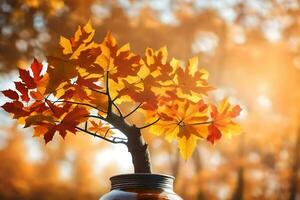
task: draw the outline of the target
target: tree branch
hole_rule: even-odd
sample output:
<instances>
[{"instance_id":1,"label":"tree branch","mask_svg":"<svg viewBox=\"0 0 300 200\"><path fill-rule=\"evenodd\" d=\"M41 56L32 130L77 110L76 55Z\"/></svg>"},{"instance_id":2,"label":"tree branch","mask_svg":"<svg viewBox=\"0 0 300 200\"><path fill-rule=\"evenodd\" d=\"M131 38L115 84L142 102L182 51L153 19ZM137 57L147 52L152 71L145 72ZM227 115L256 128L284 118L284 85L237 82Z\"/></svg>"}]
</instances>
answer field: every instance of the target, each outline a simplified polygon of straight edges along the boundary
<instances>
[{"instance_id":1,"label":"tree branch","mask_svg":"<svg viewBox=\"0 0 300 200\"><path fill-rule=\"evenodd\" d=\"M53 103L67 103L81 105L90 107L95 109L101 112L106 113L107 113L107 112L100 109L95 106L91 105L87 103L76 102L72 101L65 100L62 100L58 101L50 101Z\"/></svg>"},{"instance_id":2,"label":"tree branch","mask_svg":"<svg viewBox=\"0 0 300 200\"><path fill-rule=\"evenodd\" d=\"M149 124L146 125L142 127L137 128L139 129L143 129L151 126L158 122L160 119L159 117L158 119L157 119Z\"/></svg>"},{"instance_id":3,"label":"tree branch","mask_svg":"<svg viewBox=\"0 0 300 200\"><path fill-rule=\"evenodd\" d=\"M95 115L87 115L89 116L85 116L88 117L95 118L103 120L107 122L107 119L103 117L98 115L99 116Z\"/></svg>"},{"instance_id":4,"label":"tree branch","mask_svg":"<svg viewBox=\"0 0 300 200\"><path fill-rule=\"evenodd\" d=\"M78 127L75 128L83 132L84 133L91 135L95 137L101 138L102 139L108 142L115 144L122 144L127 145L127 142L124 141L127 139L116 137L112 137L112 140L107 138L100 135L98 135L82 128ZM118 139L119 141L116 140Z\"/></svg>"},{"instance_id":5,"label":"tree branch","mask_svg":"<svg viewBox=\"0 0 300 200\"><path fill-rule=\"evenodd\" d=\"M137 112L138 107L139 109L140 107L143 103L142 101L138 106L126 115L123 117L124 119L128 117L134 113L136 110Z\"/></svg>"},{"instance_id":6,"label":"tree branch","mask_svg":"<svg viewBox=\"0 0 300 200\"><path fill-rule=\"evenodd\" d=\"M116 108L121 118L122 117L123 117L122 113L119 107L112 101L112 105Z\"/></svg>"}]
</instances>

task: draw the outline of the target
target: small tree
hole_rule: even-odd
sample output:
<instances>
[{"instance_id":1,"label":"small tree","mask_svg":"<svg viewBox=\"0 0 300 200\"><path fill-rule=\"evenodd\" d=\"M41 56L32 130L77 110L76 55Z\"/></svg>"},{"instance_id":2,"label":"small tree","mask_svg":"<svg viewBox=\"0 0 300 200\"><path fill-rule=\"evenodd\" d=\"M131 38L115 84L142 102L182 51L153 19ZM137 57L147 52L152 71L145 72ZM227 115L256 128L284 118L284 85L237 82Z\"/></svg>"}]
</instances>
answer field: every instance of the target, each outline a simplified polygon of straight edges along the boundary
<instances>
[{"instance_id":1,"label":"small tree","mask_svg":"<svg viewBox=\"0 0 300 200\"><path fill-rule=\"evenodd\" d=\"M43 65L34 59L29 70L19 69L20 81L15 83L16 91L11 89L3 91L4 95L12 100L2 106L5 111L13 114L13 118L28 127L34 127L34 135L44 137L46 143L52 140L54 134L59 133L64 139L68 132L75 133L79 131L102 139L110 143L126 145L132 156L135 173L152 173L147 145L142 136L142 130L148 128L154 135L164 135L168 141L177 140L181 155L186 159L190 157L195 148L198 139L205 139L212 143L220 139L223 134L228 135L239 131L238 126L233 120L240 112L240 106L232 106L226 98L218 105L213 104L208 100L207 95L213 88L207 83L208 72L202 69L198 69L198 59L194 56L183 68L181 62L175 59L167 60L167 49L164 47L156 51L147 47L144 57L134 54L130 49L129 44L119 47L115 38L109 32L101 43L93 41L95 31L89 22L83 27L79 26L73 37L69 39L61 37L60 42L61 50L54 56L47 57L48 67L43 71ZM130 124L126 118L137 113L143 113L145 125ZM128 113L123 113L119 106L126 102L130 102L136 106ZM121 131L124 137L117 137L112 129L117 129Z\"/></svg>"}]
</instances>

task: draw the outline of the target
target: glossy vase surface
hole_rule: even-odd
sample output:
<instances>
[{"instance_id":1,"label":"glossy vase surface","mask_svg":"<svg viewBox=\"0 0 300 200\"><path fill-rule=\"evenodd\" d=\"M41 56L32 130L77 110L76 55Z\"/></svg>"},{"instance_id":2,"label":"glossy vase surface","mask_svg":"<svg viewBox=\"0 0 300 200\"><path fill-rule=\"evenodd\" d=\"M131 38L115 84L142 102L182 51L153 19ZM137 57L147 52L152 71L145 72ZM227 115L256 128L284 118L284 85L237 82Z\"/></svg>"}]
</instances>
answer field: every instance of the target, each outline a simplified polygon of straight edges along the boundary
<instances>
[{"instance_id":1,"label":"glossy vase surface","mask_svg":"<svg viewBox=\"0 0 300 200\"><path fill-rule=\"evenodd\" d=\"M111 191L100 198L100 200L182 200L173 190L174 178L170 176L157 174L125 174L121 175L118 175L110 178L111 182Z\"/></svg>"}]
</instances>

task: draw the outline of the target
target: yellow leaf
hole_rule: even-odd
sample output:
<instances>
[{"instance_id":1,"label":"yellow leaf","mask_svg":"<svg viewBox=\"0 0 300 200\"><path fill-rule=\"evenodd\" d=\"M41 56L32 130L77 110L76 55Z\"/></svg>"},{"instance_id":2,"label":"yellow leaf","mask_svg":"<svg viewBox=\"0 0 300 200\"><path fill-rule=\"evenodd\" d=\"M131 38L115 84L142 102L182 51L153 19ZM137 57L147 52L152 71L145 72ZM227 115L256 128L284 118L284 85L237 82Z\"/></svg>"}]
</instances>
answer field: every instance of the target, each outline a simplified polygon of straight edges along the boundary
<instances>
[{"instance_id":1,"label":"yellow leaf","mask_svg":"<svg viewBox=\"0 0 300 200\"><path fill-rule=\"evenodd\" d=\"M188 68L189 66L189 73L192 75L194 75L197 70L198 72L198 57L196 56L194 57L193 57L189 59L189 63Z\"/></svg>"},{"instance_id":2,"label":"yellow leaf","mask_svg":"<svg viewBox=\"0 0 300 200\"><path fill-rule=\"evenodd\" d=\"M122 46L122 47L118 49L117 53L117 57L121 52L125 52L130 51L130 44L128 43Z\"/></svg>"},{"instance_id":3,"label":"yellow leaf","mask_svg":"<svg viewBox=\"0 0 300 200\"><path fill-rule=\"evenodd\" d=\"M180 152L181 156L186 160L190 158L196 147L197 139L195 136L191 135L189 138L185 137L180 138L179 141L178 145Z\"/></svg>"},{"instance_id":4,"label":"yellow leaf","mask_svg":"<svg viewBox=\"0 0 300 200\"><path fill-rule=\"evenodd\" d=\"M89 33L93 33L91 32L95 31L93 27L92 26L91 20L89 19L87 23L83 28L85 31L85 32Z\"/></svg>"},{"instance_id":5,"label":"yellow leaf","mask_svg":"<svg viewBox=\"0 0 300 200\"><path fill-rule=\"evenodd\" d=\"M63 49L63 54L69 54L73 53L72 46L70 40L62 36L60 37L60 41L59 43Z\"/></svg>"},{"instance_id":6,"label":"yellow leaf","mask_svg":"<svg viewBox=\"0 0 300 200\"><path fill-rule=\"evenodd\" d=\"M167 48L168 47L164 46L160 48L156 53L157 56L160 52L162 54L161 57L162 55L161 60L162 64L165 64L167 61L168 51L167 53Z\"/></svg>"}]
</instances>

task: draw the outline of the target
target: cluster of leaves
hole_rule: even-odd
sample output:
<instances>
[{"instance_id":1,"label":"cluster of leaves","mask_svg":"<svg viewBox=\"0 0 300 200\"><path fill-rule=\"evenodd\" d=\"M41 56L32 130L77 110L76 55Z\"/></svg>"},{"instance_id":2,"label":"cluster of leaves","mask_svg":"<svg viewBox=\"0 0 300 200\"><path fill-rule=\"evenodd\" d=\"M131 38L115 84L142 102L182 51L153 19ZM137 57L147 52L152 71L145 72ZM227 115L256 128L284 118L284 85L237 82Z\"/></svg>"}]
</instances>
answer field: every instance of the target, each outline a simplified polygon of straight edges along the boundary
<instances>
[{"instance_id":1,"label":"cluster of leaves","mask_svg":"<svg viewBox=\"0 0 300 200\"><path fill-rule=\"evenodd\" d=\"M2 93L13 101L5 103L2 107L27 127L34 127L36 136L43 136L46 142L50 142L57 131L64 138L67 132L75 133L81 131L101 138L114 143L126 143L126 139L115 137L111 129L119 129L108 123L110 116L115 115L125 121L127 117L137 112L144 114L146 125L139 129L150 127L152 133L158 135L164 135L168 141L177 140L182 156L186 159L191 156L198 139L205 139L213 144L224 135L230 135L238 131L238 125L232 120L240 114L240 107L231 105L226 98L218 105L211 104L207 96L213 88L207 83L208 72L202 69L198 69L198 59L195 57L189 60L185 67L178 59L168 59L167 51L165 47L155 51L148 47L143 56L137 55L132 52L128 43L119 47L115 38L109 32L102 42L98 43L93 40L95 32L90 22L83 27L79 26L73 37L69 39L62 36L60 41L61 51L59 55L47 57L48 67L44 71L42 65L35 59L29 70L19 69L21 81L15 82L16 90L6 90ZM119 106L125 102L133 102L137 107L124 116Z\"/></svg>"}]
</instances>

